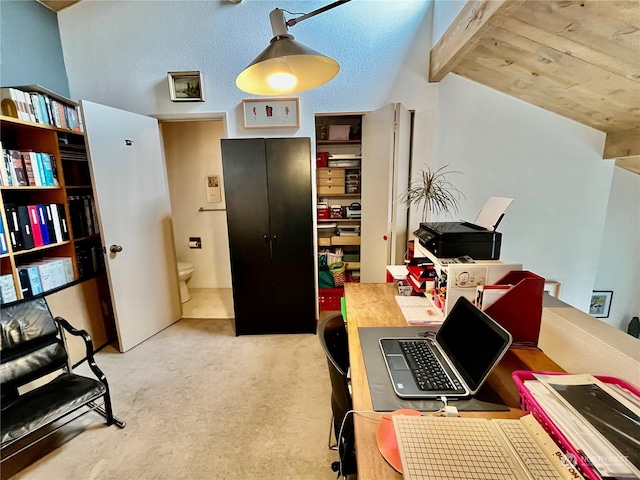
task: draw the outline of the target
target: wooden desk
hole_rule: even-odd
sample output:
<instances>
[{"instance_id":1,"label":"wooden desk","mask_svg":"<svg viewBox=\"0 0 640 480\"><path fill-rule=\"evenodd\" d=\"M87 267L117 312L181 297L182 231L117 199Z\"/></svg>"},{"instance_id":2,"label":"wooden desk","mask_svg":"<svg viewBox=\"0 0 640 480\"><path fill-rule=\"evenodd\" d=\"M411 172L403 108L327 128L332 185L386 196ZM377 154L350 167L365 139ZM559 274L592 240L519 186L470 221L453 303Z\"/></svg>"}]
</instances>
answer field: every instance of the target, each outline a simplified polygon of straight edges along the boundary
<instances>
[{"instance_id":1,"label":"wooden desk","mask_svg":"<svg viewBox=\"0 0 640 480\"><path fill-rule=\"evenodd\" d=\"M346 283L345 290L349 343L353 407L355 411L369 411L373 409L357 327L393 327L408 326L395 300L396 289L393 283L377 284L368 284ZM513 370L563 371L558 365L537 349L511 349L492 373L487 381L510 409L508 412L462 412L464 417L520 418L523 414L519 407L517 388L511 377ZM399 480L403 477L390 467L378 451L376 440L377 425L382 413L354 415L354 423L359 480L395 479Z\"/></svg>"}]
</instances>

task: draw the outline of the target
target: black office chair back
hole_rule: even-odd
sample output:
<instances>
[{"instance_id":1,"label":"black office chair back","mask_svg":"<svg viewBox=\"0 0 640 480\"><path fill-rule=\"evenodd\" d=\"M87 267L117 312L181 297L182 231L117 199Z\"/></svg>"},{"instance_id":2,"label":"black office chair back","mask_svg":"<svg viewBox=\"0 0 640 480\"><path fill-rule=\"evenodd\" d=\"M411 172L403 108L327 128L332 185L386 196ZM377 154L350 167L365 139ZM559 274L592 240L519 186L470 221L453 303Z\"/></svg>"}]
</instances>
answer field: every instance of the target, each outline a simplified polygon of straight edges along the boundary
<instances>
[{"instance_id":1,"label":"black office chair back","mask_svg":"<svg viewBox=\"0 0 640 480\"><path fill-rule=\"evenodd\" d=\"M330 379L332 388L331 403L333 415L334 430L341 460L341 475L345 476L356 472L353 425L353 415L346 416L352 408L352 401L348 386L349 355L347 329L341 314L336 314L323 319L318 328L318 335L322 346L327 358ZM339 436L342 429L342 437Z\"/></svg>"}]
</instances>

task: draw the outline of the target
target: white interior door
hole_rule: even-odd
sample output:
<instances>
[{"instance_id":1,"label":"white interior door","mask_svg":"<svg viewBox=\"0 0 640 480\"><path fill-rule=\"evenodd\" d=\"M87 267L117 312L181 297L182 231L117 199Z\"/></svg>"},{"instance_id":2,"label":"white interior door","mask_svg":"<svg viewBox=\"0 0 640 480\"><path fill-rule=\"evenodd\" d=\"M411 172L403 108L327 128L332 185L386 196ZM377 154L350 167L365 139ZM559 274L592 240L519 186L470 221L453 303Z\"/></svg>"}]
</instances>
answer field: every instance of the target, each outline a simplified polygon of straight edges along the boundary
<instances>
[{"instance_id":1,"label":"white interior door","mask_svg":"<svg viewBox=\"0 0 640 480\"><path fill-rule=\"evenodd\" d=\"M406 248L407 230L406 207L398 200L408 185L410 149L410 114L406 108L399 104L390 104L363 116L362 131L362 170L361 271L361 282L372 283L384 282L386 278L386 265L402 264Z\"/></svg>"},{"instance_id":2,"label":"white interior door","mask_svg":"<svg viewBox=\"0 0 640 480\"><path fill-rule=\"evenodd\" d=\"M171 213L168 186L157 120L152 118L81 100L82 110L103 244L106 248L106 266L111 291L120 351L126 351L178 320L182 316L173 243Z\"/></svg>"}]
</instances>

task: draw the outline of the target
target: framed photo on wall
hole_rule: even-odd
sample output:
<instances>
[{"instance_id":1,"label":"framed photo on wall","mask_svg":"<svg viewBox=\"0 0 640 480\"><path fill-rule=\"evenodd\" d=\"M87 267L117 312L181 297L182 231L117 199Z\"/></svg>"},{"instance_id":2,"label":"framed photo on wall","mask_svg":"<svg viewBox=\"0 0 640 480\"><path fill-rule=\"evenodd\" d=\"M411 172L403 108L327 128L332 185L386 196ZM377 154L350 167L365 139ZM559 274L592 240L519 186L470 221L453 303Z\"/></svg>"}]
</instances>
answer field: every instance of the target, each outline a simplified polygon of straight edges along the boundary
<instances>
[{"instance_id":1,"label":"framed photo on wall","mask_svg":"<svg viewBox=\"0 0 640 480\"><path fill-rule=\"evenodd\" d=\"M244 123L244 128L299 128L299 98L277 98L275 99L247 99L243 100Z\"/></svg>"},{"instance_id":2,"label":"framed photo on wall","mask_svg":"<svg viewBox=\"0 0 640 480\"><path fill-rule=\"evenodd\" d=\"M193 102L197 101L202 102L204 101L204 91L201 71L182 71L180 72L168 72L168 79L171 101L178 102Z\"/></svg>"},{"instance_id":3,"label":"framed photo on wall","mask_svg":"<svg viewBox=\"0 0 640 480\"><path fill-rule=\"evenodd\" d=\"M609 316L613 292L614 291L593 291L590 303L589 315L593 316L597 318L606 318Z\"/></svg>"}]
</instances>

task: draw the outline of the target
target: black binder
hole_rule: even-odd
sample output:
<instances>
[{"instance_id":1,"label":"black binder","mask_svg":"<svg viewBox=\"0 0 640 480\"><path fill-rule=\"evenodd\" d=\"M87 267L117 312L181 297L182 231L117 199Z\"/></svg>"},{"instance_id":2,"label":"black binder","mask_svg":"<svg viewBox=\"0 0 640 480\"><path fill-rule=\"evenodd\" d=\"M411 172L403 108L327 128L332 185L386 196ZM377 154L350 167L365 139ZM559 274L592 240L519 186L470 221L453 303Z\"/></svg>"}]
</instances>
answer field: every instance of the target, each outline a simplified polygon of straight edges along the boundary
<instances>
[{"instance_id":1,"label":"black binder","mask_svg":"<svg viewBox=\"0 0 640 480\"><path fill-rule=\"evenodd\" d=\"M58 211L59 215L61 230L62 238L64 242L70 239L70 235L68 227L66 214L65 209L63 204L57 204Z\"/></svg>"},{"instance_id":2,"label":"black binder","mask_svg":"<svg viewBox=\"0 0 640 480\"><path fill-rule=\"evenodd\" d=\"M18 217L17 207L13 204L6 204L5 207L7 222L7 235L12 246L12 250L16 252L24 249L23 238Z\"/></svg>"},{"instance_id":3,"label":"black binder","mask_svg":"<svg viewBox=\"0 0 640 480\"><path fill-rule=\"evenodd\" d=\"M32 288L31 287L31 283L28 270L26 269L19 269L18 272L21 289L23 298L29 298L33 296Z\"/></svg>"},{"instance_id":4,"label":"black binder","mask_svg":"<svg viewBox=\"0 0 640 480\"><path fill-rule=\"evenodd\" d=\"M32 231L30 217L27 206L21 205L17 206L18 216L18 220L23 241L23 249L33 249L35 245Z\"/></svg>"}]
</instances>

